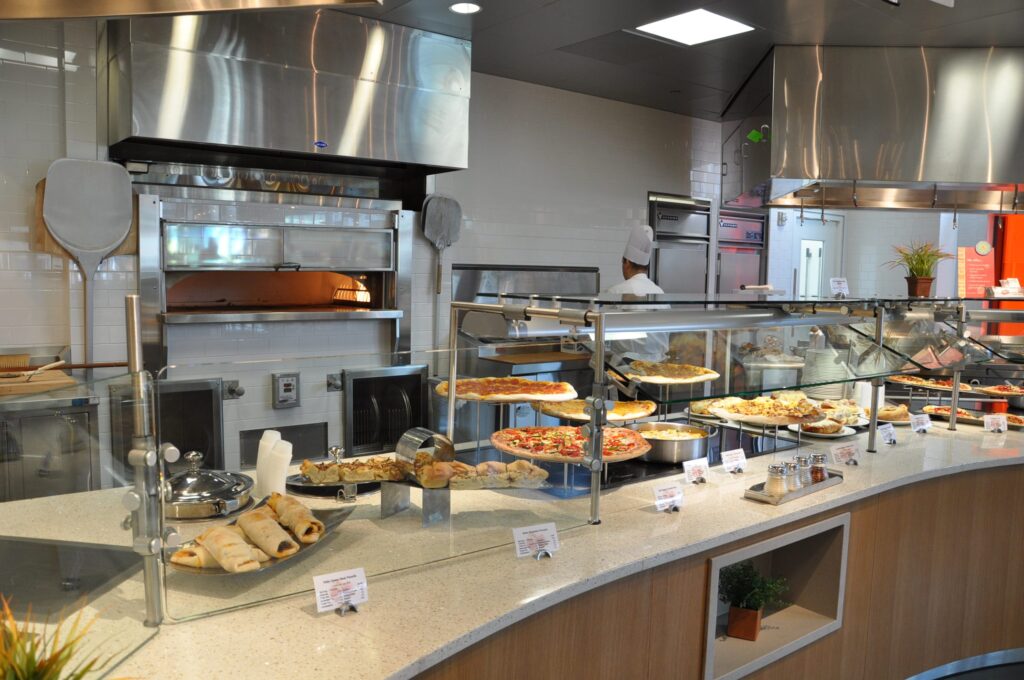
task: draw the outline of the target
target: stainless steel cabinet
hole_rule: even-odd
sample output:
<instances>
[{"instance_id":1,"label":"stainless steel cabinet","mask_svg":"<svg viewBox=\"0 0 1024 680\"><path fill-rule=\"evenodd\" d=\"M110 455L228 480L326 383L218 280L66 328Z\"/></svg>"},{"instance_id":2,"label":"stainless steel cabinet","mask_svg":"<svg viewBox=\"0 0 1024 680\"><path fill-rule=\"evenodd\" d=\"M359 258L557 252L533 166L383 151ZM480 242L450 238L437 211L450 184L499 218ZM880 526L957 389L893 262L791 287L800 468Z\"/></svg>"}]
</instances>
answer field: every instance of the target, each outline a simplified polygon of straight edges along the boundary
<instances>
[{"instance_id":1,"label":"stainless steel cabinet","mask_svg":"<svg viewBox=\"0 0 1024 680\"><path fill-rule=\"evenodd\" d=\"M657 283L667 294L681 294L686 293L705 294L707 289L707 274L710 246L707 242L659 240L655 252L655 265L653 274Z\"/></svg>"},{"instance_id":2,"label":"stainless steel cabinet","mask_svg":"<svg viewBox=\"0 0 1024 680\"><path fill-rule=\"evenodd\" d=\"M84 491L99 488L99 473L97 439L97 417L95 405L62 409L28 411L3 414L0 420L0 501L16 500Z\"/></svg>"}]
</instances>

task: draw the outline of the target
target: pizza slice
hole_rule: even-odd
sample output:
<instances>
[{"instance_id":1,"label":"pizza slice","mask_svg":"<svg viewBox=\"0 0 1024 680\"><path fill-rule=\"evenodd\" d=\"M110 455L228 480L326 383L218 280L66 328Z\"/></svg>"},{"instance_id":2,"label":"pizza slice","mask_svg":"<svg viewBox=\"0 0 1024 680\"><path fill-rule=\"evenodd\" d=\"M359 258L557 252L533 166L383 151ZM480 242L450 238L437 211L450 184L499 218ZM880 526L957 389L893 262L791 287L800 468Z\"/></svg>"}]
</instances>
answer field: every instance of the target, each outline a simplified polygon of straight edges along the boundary
<instances>
[{"instance_id":1,"label":"pizza slice","mask_svg":"<svg viewBox=\"0 0 1024 680\"><path fill-rule=\"evenodd\" d=\"M575 399L577 395L575 388L567 382L538 381L515 377L490 377L482 378L457 379L456 384L456 398L471 401L506 402L546 401L557 402ZM449 381L443 381L434 390L440 396L447 397L449 393Z\"/></svg>"},{"instance_id":2,"label":"pizza slice","mask_svg":"<svg viewBox=\"0 0 1024 680\"><path fill-rule=\"evenodd\" d=\"M587 401L578 399L561 402L534 402L533 407L547 415L562 419L569 420L589 421L590 417L585 411ZM609 422L621 422L645 417L651 415L656 409L656 404L652 401L618 401L606 403L613 405L607 409L607 418Z\"/></svg>"},{"instance_id":3,"label":"pizza slice","mask_svg":"<svg viewBox=\"0 0 1024 680\"><path fill-rule=\"evenodd\" d=\"M686 384L717 380L721 376L715 371L704 367L687 364L641 361L633 361L629 367L624 369L624 374L628 380L656 384Z\"/></svg>"},{"instance_id":4,"label":"pizza slice","mask_svg":"<svg viewBox=\"0 0 1024 680\"><path fill-rule=\"evenodd\" d=\"M1024 396L1024 387L1016 385L1001 384L977 388L977 391L993 396Z\"/></svg>"}]
</instances>

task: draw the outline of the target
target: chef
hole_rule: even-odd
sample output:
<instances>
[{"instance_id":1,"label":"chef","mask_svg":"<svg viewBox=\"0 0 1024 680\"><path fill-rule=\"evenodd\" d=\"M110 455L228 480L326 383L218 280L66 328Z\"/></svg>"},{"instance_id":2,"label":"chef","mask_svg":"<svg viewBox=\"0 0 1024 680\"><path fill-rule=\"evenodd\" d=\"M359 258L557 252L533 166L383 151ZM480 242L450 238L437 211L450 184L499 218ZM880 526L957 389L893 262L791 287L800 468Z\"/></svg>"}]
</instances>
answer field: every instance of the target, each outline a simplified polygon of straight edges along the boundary
<instances>
[{"instance_id":1,"label":"chef","mask_svg":"<svg viewBox=\"0 0 1024 680\"><path fill-rule=\"evenodd\" d=\"M647 225L635 225L630 231L622 259L622 272L625 280L607 289L606 293L610 295L620 295L625 297L664 294L664 290L648 278L649 268L653 246L653 229ZM658 332L650 333L607 333L606 337L609 341L609 362L614 366L620 366L627 360L641 359L651 361L664 361L669 345L667 334ZM629 305L622 308L631 310L648 309L658 309L659 305Z\"/></svg>"},{"instance_id":2,"label":"chef","mask_svg":"<svg viewBox=\"0 0 1024 680\"><path fill-rule=\"evenodd\" d=\"M663 290L656 284L648 278L649 267L653 245L653 229L647 225L635 225L631 230L628 238L622 260L622 270L624 281L611 287L605 292L609 294L632 295L664 294Z\"/></svg>"}]
</instances>

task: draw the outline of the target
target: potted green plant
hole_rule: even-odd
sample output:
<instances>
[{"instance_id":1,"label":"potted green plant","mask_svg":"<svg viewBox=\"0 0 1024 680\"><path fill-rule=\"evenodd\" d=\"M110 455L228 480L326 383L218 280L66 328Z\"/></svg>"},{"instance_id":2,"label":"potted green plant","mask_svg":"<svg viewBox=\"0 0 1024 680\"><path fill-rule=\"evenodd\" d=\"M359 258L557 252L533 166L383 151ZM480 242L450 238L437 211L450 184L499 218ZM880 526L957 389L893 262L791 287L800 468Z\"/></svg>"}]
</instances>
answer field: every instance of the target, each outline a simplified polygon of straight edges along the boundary
<instances>
[{"instance_id":1,"label":"potted green plant","mask_svg":"<svg viewBox=\"0 0 1024 680\"><path fill-rule=\"evenodd\" d=\"M784 578L768 578L759 573L750 560L724 567L720 570L719 581L719 599L730 604L727 632L729 636L753 641L757 639L760 630L764 607L783 603L779 597L788 589Z\"/></svg>"},{"instance_id":2,"label":"potted green plant","mask_svg":"<svg viewBox=\"0 0 1024 680\"><path fill-rule=\"evenodd\" d=\"M84 639L94 620L85 622L81 611L73 618L60 620L55 627L33 624L30 611L22 622L15 617L7 599L0 595L0 678L31 678L35 680L82 680L87 676L100 673L110 661L110 657L106 659L83 652Z\"/></svg>"},{"instance_id":3,"label":"potted green plant","mask_svg":"<svg viewBox=\"0 0 1024 680\"><path fill-rule=\"evenodd\" d=\"M886 263L891 268L903 267L907 273L908 296L917 297L925 297L930 294L936 265L943 260L952 259L952 255L943 251L931 243L927 242L922 243L912 242L910 246L894 246L898 257Z\"/></svg>"}]
</instances>

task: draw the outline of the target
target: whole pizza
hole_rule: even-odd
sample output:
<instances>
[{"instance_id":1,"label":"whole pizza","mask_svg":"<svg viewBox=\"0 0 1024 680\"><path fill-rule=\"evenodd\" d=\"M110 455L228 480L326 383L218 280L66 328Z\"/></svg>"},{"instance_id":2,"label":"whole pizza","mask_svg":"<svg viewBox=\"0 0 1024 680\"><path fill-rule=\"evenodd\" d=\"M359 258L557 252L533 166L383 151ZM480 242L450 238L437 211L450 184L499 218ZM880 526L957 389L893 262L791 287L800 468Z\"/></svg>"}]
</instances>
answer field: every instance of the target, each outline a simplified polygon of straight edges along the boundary
<instances>
[{"instance_id":1,"label":"whole pizza","mask_svg":"<svg viewBox=\"0 0 1024 680\"><path fill-rule=\"evenodd\" d=\"M662 362L653 362L637 360L622 372L630 380L655 384L683 384L696 383L714 380L720 377L719 373L703 367L693 365Z\"/></svg>"},{"instance_id":2,"label":"whole pizza","mask_svg":"<svg viewBox=\"0 0 1024 680\"><path fill-rule=\"evenodd\" d=\"M923 412L943 418L947 419L950 417L952 410L950 406L945 406L927 405L922 408ZM958 407L957 412L957 420L962 422L983 423L983 418L973 412Z\"/></svg>"},{"instance_id":3,"label":"whole pizza","mask_svg":"<svg viewBox=\"0 0 1024 680\"><path fill-rule=\"evenodd\" d=\"M1024 387L1016 385L1001 384L977 388L977 391L993 396L1024 396Z\"/></svg>"},{"instance_id":4,"label":"whole pizza","mask_svg":"<svg viewBox=\"0 0 1024 680\"><path fill-rule=\"evenodd\" d=\"M656 409L656 404L652 401L617 401L605 403L614 405L610 408L606 407L607 418L609 422L619 422L641 418L651 415ZM586 400L575 399L570 401L559 402L533 403L534 408L549 416L569 420L590 421L590 416L585 412Z\"/></svg>"},{"instance_id":5,"label":"whole pizza","mask_svg":"<svg viewBox=\"0 0 1024 680\"><path fill-rule=\"evenodd\" d=\"M913 375L893 375L886 378L887 381L899 384L903 384L921 386L929 386L930 381L919 376Z\"/></svg>"},{"instance_id":6,"label":"whole pizza","mask_svg":"<svg viewBox=\"0 0 1024 680\"><path fill-rule=\"evenodd\" d=\"M583 443L588 440L582 435L580 427L559 426L557 427L538 427L510 428L497 431L489 438L497 450L516 456L551 462L580 462L584 456ZM652 446L637 432L626 428L605 427L603 431L603 459L607 462L621 461L637 457L648 452Z\"/></svg>"},{"instance_id":7,"label":"whole pizza","mask_svg":"<svg viewBox=\"0 0 1024 680\"><path fill-rule=\"evenodd\" d=\"M456 398L473 401L506 402L543 401L558 402L571 400L577 398L577 392L570 383L562 382L538 381L515 377L489 377L483 378L457 379L456 384ZM439 396L447 397L449 393L449 381L443 381L434 389Z\"/></svg>"},{"instance_id":8,"label":"whole pizza","mask_svg":"<svg viewBox=\"0 0 1024 680\"><path fill-rule=\"evenodd\" d=\"M930 388L942 390L948 390L952 391L954 383L952 379L931 379L927 381ZM971 385L964 383L960 383L960 392L970 392L974 390Z\"/></svg>"},{"instance_id":9,"label":"whole pizza","mask_svg":"<svg viewBox=\"0 0 1024 680\"><path fill-rule=\"evenodd\" d=\"M821 421L826 417L824 412L807 399L789 401L767 397L758 397L751 400L731 400L726 407L713 407L709 409L712 414L724 419L759 425L787 425Z\"/></svg>"}]
</instances>

